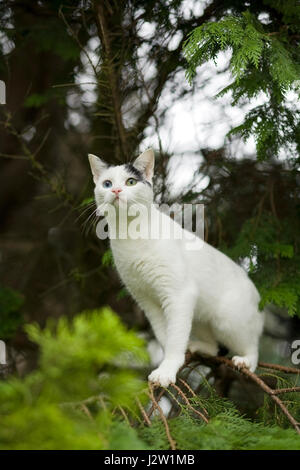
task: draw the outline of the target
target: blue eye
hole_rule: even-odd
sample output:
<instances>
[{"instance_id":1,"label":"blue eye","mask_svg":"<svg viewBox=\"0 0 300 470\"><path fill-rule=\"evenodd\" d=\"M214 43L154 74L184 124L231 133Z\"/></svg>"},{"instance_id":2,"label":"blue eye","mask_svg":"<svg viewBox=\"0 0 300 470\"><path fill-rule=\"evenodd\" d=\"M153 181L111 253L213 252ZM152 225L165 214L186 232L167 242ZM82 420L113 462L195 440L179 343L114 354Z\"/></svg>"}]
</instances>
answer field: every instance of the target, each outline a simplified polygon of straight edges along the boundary
<instances>
[{"instance_id":1,"label":"blue eye","mask_svg":"<svg viewBox=\"0 0 300 470\"><path fill-rule=\"evenodd\" d=\"M112 182L109 180L105 180L102 185L103 185L104 188L108 188L112 187Z\"/></svg>"}]
</instances>

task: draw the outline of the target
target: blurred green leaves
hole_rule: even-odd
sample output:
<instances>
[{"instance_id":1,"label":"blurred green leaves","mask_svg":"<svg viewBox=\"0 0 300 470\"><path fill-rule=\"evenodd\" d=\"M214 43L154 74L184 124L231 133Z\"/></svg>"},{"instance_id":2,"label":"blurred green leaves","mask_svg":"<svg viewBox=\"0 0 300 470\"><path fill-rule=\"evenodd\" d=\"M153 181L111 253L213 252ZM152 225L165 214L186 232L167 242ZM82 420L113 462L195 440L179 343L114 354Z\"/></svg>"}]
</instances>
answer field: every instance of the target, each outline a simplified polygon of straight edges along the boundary
<instances>
[{"instance_id":1,"label":"blurred green leaves","mask_svg":"<svg viewBox=\"0 0 300 470\"><path fill-rule=\"evenodd\" d=\"M144 389L145 384L137 371L148 362L143 341L132 331L127 330L118 317L108 307L100 310L82 312L71 322L64 318L60 319L56 325L50 321L44 331L36 325L26 326L30 339L40 346L40 359L38 369L21 380L14 378L0 384L0 416L2 424L0 430L0 449L99 449L109 447L109 439L111 428L119 422L112 414L113 409L118 406L134 409L136 396Z\"/></svg>"}]
</instances>

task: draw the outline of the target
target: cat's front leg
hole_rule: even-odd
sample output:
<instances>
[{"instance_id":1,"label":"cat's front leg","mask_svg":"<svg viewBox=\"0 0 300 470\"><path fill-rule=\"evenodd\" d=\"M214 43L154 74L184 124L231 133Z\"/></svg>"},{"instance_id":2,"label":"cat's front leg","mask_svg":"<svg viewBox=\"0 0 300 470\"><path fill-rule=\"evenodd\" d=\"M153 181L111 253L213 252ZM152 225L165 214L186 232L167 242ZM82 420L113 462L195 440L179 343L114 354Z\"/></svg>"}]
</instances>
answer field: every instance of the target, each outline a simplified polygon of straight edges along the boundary
<instances>
[{"instance_id":1,"label":"cat's front leg","mask_svg":"<svg viewBox=\"0 0 300 470\"><path fill-rule=\"evenodd\" d=\"M150 323L155 336L158 341L164 350L165 347L166 337L166 321L164 313L162 308L156 303L153 300L146 297L139 297L138 302L144 312Z\"/></svg>"},{"instance_id":2,"label":"cat's front leg","mask_svg":"<svg viewBox=\"0 0 300 470\"><path fill-rule=\"evenodd\" d=\"M164 358L160 366L151 373L148 378L151 382L156 383L164 387L176 382L176 376L179 369L184 363L185 359L185 355L190 335L193 316L194 303L190 296L181 295L183 296L180 298L173 298L171 302L165 307L165 316L167 324L167 329L165 345Z\"/></svg>"}]
</instances>

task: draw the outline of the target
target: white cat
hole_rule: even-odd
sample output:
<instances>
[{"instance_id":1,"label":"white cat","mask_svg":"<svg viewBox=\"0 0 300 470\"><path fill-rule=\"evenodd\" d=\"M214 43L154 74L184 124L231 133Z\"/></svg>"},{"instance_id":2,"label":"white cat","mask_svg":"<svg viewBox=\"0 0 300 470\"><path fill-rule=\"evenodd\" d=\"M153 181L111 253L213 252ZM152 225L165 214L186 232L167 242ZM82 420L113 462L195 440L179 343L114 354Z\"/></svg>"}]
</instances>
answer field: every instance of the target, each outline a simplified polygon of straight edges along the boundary
<instances>
[{"instance_id":1,"label":"white cat","mask_svg":"<svg viewBox=\"0 0 300 470\"><path fill-rule=\"evenodd\" d=\"M197 250L188 250L184 230L177 224L176 228L182 231L183 238L166 240L161 237L153 236L135 239L126 227L122 237L111 238L111 247L116 267L124 284L148 317L156 337L164 351L164 358L160 365L149 376L149 380L165 387L176 381L176 374L184 362L186 349L206 355L218 355L218 343L226 346L234 355L232 359L236 367L246 367L253 371L257 368L259 339L263 329L264 318L263 313L258 311L259 295L254 285L243 269L221 252L201 240L201 248ZM110 205L116 208L116 213L123 216L123 222L117 222L112 215L106 214L110 234L125 222L134 221L134 216L130 215L130 210L136 203L148 209L141 216L142 224L150 224L151 231L160 220L163 224L176 225L173 220L153 207L152 179L154 168L154 152L150 149L140 155L133 163L116 166L110 166L97 157L90 154L89 158L95 184L95 197L98 210L103 210ZM152 217L148 216L152 206Z\"/></svg>"}]
</instances>

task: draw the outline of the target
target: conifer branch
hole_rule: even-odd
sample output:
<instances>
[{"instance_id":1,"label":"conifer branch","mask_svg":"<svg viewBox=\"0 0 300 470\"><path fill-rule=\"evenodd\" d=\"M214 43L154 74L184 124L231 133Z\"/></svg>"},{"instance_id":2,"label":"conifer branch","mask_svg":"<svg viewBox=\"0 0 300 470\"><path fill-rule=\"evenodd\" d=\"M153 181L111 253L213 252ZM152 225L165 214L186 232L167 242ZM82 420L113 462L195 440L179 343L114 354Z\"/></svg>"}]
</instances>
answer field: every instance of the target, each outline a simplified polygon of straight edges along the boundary
<instances>
[{"instance_id":1,"label":"conifer branch","mask_svg":"<svg viewBox=\"0 0 300 470\"><path fill-rule=\"evenodd\" d=\"M240 374L245 376L257 385L281 410L297 433L300 434L300 423L293 417L284 401L277 396L288 393L300 392L300 386L280 388L272 388L257 374L250 371L246 367L239 368L229 359L225 357L203 357L198 354L192 354L188 352L186 355L186 362L180 371L190 367L191 362L196 362L196 367L202 364L212 367L212 374L214 375L214 366L222 365ZM151 401L151 406L148 414L140 405L139 407L146 423L149 425L151 424L150 417L155 409L157 409L164 424L168 439L172 448L173 443L168 424L170 417L170 413L168 413L168 420L158 403L167 390L169 393L169 397L173 402L173 406L176 402L180 407L181 405L178 400L179 395L181 397L185 405L189 410L197 415L207 424L209 423L209 416L207 410L203 408L204 414L194 407L190 400L196 398L197 394L189 384L179 376L178 380L188 391L192 397L188 397L185 392L180 388L178 384L170 384L177 392L177 398L172 394L169 389L161 388L160 392L157 398L154 397L153 385L149 382L149 394ZM276 370L286 374L300 374L300 370L295 368L261 362L257 367Z\"/></svg>"},{"instance_id":2,"label":"conifer branch","mask_svg":"<svg viewBox=\"0 0 300 470\"><path fill-rule=\"evenodd\" d=\"M179 395L182 397L186 404L188 408L192 410L195 413L200 416L203 421L207 424L208 424L208 420L206 416L204 416L204 414L194 408L190 403L188 399L181 389L175 384L172 384L172 387L176 389ZM207 412L206 413L207 415Z\"/></svg>"},{"instance_id":3,"label":"conifer branch","mask_svg":"<svg viewBox=\"0 0 300 470\"><path fill-rule=\"evenodd\" d=\"M248 369L244 367L239 368L233 364L233 363L230 359L223 357L217 357L204 358L205 362L217 364L223 364L228 367L246 376L254 382L267 394L271 397L271 398L279 407L295 429L299 435L300 433L300 428L299 424L292 415L291 415L286 406L281 399L277 396L278 392L269 387L258 375L252 372ZM268 368L272 366L283 372L290 373L296 373L300 374L300 370L295 369L277 365L267 364ZM195 354L187 355L187 362L197 359L203 360L200 355ZM291 388L289 388L284 391L281 391L281 393L292 392ZM265 365L266 367L266 363L261 363ZM297 389L292 391L298 391ZM257 365L260 367L260 364Z\"/></svg>"}]
</instances>

